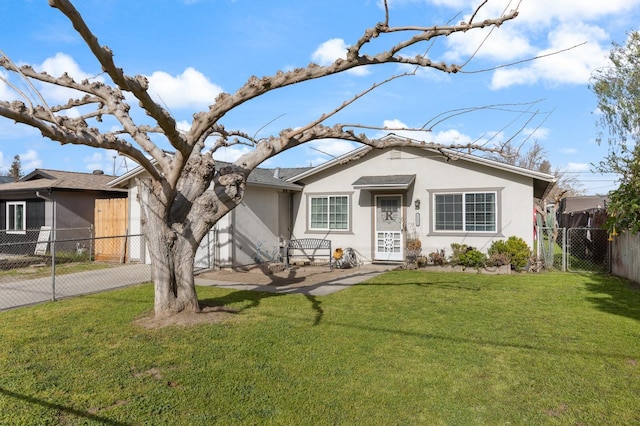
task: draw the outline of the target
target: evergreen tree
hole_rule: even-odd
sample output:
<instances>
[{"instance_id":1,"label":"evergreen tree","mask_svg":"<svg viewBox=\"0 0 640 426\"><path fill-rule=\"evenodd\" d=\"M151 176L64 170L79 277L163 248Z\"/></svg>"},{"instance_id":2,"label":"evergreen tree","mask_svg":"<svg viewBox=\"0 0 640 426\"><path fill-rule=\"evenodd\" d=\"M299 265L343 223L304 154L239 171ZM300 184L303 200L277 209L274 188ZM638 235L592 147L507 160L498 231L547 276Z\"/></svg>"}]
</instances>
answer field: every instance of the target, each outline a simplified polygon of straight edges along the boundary
<instances>
[{"instance_id":1,"label":"evergreen tree","mask_svg":"<svg viewBox=\"0 0 640 426\"><path fill-rule=\"evenodd\" d=\"M14 181L18 181L23 175L21 168L21 160L19 155L15 155L9 170L8 172L8 176L12 176L14 180Z\"/></svg>"}]
</instances>

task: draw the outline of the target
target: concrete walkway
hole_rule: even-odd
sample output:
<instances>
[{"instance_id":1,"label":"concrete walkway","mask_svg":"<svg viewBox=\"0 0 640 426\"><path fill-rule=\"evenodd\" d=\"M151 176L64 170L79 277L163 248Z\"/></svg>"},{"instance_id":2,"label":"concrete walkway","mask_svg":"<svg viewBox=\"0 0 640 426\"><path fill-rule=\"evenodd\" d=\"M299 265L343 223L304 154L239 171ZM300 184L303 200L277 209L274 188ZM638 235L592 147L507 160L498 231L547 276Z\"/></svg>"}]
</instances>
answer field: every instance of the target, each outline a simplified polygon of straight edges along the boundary
<instances>
[{"instance_id":1,"label":"concrete walkway","mask_svg":"<svg viewBox=\"0 0 640 426\"><path fill-rule=\"evenodd\" d=\"M151 281L151 270L150 265L140 264L127 264L120 266L62 275L57 275L54 289L51 276L7 283L0 283L0 310L35 304L53 300L55 290L55 299L100 292Z\"/></svg>"},{"instance_id":2,"label":"concrete walkway","mask_svg":"<svg viewBox=\"0 0 640 426\"><path fill-rule=\"evenodd\" d=\"M353 285L366 281L387 271L394 269L397 266L381 265L367 265L362 267L353 269L353 274L337 278L333 278L327 273L328 280L313 284L305 285L304 281L294 284L281 286L248 284L242 282L226 281L215 279L200 278L196 276L195 281L196 285L205 286L213 286L237 290L252 290L272 293L289 294L302 294L316 296L322 296L334 293Z\"/></svg>"}]
</instances>

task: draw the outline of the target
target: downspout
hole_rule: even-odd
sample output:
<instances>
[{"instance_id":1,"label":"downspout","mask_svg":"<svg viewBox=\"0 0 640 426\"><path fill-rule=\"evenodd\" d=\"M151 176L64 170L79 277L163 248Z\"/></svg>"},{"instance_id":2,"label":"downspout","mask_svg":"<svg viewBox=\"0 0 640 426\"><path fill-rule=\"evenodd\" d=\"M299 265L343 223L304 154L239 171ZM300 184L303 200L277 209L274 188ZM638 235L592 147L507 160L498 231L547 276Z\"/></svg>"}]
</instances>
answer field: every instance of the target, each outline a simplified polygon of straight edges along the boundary
<instances>
[{"instance_id":1,"label":"downspout","mask_svg":"<svg viewBox=\"0 0 640 426\"><path fill-rule=\"evenodd\" d=\"M56 301L56 295L55 291L56 287L56 272L55 243L57 238L56 231L56 203L54 199L46 197L39 192L41 191L36 191L35 195L39 198L52 203L52 227L51 250L52 274L52 301ZM53 195L51 189L49 189L49 196Z\"/></svg>"}]
</instances>

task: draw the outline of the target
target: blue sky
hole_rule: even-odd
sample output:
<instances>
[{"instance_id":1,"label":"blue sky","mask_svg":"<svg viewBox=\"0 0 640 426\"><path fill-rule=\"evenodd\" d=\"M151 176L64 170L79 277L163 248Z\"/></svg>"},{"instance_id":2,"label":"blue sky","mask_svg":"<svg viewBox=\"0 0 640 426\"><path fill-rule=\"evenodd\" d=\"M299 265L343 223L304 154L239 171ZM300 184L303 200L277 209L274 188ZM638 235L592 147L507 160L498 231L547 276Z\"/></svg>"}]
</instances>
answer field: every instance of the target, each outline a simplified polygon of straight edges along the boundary
<instances>
[{"instance_id":1,"label":"blue sky","mask_svg":"<svg viewBox=\"0 0 640 426\"><path fill-rule=\"evenodd\" d=\"M596 99L588 87L591 71L606 64L606 56L613 42L624 43L628 32L637 28L640 0L521 0L520 17L493 31L485 41L486 32L471 32L443 39L429 48L429 56L436 61L464 63L473 55L463 74L445 75L429 69L382 86L334 117L332 121L373 127L368 134L384 134L379 128L420 127L441 114L464 108L508 104L512 107L478 110L442 121L421 138L446 144L476 141L498 143L518 134L514 140L526 149L535 141L543 145L553 166L579 177L584 193L602 193L614 187L614 177L590 174L590 164L601 161L608 147L596 145ZM102 44L114 50L116 63L131 75L147 75L153 93L187 129L194 112L206 109L220 91L235 92L251 75L262 76L335 59L369 27L385 18L379 0L326 0L319 2L236 0L81 0L75 4ZM27 63L53 74L68 73L78 79L100 77L100 67L64 16L42 0L3 0L0 4L0 50L18 64ZM287 88L247 104L225 117L225 126L265 137L285 128L301 126L340 105L345 100L400 70L396 65L382 65ZM0 170L7 170L14 155L20 154L25 173L36 167L78 171L99 169L120 174L136 165L110 152L75 146L63 146L41 137L37 132L0 118ZM390 25L432 25L465 20L481 0L390 0ZM270 167L316 165L356 147L342 141L323 141L279 155L262 165ZM508 0L490 0L478 18L496 16L509 6ZM583 44L569 51L541 59L484 72L475 72ZM64 103L69 96L64 91L39 89L51 104ZM248 147L236 146L219 153L219 159L231 160ZM19 98L0 80L0 99ZM372 48L385 49L393 38L382 38Z\"/></svg>"}]
</instances>

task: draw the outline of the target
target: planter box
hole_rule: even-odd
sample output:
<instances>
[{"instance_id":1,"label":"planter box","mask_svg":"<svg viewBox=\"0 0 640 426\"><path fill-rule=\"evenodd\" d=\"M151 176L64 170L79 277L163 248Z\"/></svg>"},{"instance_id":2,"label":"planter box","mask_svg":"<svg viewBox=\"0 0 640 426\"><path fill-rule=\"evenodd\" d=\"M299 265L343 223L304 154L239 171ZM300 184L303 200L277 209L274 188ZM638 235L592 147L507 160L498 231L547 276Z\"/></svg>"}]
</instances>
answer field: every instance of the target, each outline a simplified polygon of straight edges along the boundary
<instances>
[{"instance_id":1,"label":"planter box","mask_svg":"<svg viewBox=\"0 0 640 426\"><path fill-rule=\"evenodd\" d=\"M427 265L418 269L422 270L436 272L457 272L468 273L501 275L506 274L511 274L511 264L501 266L493 267L485 267L478 269L471 267L466 267L459 265Z\"/></svg>"}]
</instances>

